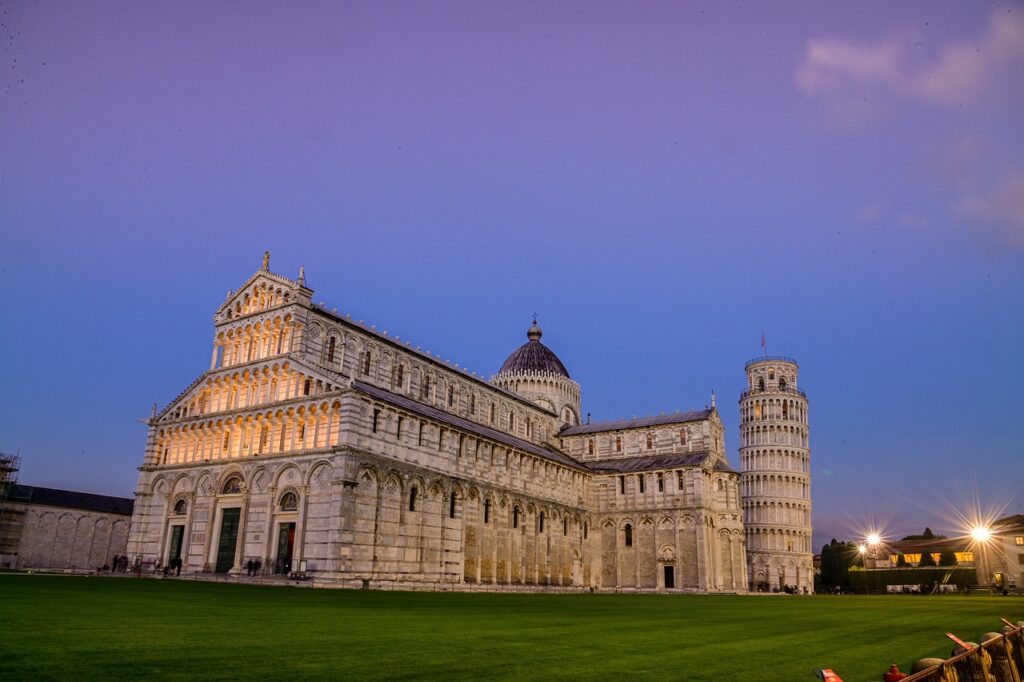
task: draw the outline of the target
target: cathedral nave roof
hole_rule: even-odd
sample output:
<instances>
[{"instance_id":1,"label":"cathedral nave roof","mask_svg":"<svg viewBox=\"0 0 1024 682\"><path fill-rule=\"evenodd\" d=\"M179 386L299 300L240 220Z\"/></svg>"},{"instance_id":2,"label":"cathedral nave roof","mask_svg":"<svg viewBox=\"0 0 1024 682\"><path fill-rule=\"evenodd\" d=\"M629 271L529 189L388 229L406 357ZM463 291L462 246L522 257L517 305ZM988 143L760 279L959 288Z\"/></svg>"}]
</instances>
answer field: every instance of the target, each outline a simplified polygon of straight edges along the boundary
<instances>
[{"instance_id":1,"label":"cathedral nave roof","mask_svg":"<svg viewBox=\"0 0 1024 682\"><path fill-rule=\"evenodd\" d=\"M557 450L536 444L447 412L412 399L360 381L355 381L352 386L360 392L382 401L420 415L499 443L578 470L587 471L587 466Z\"/></svg>"},{"instance_id":2,"label":"cathedral nave roof","mask_svg":"<svg viewBox=\"0 0 1024 682\"><path fill-rule=\"evenodd\" d=\"M568 427L559 432L560 437L630 429L703 420L708 419L714 412L716 408L706 408L698 410L692 410L685 412L636 418L612 420L579 425Z\"/></svg>"},{"instance_id":3,"label":"cathedral nave roof","mask_svg":"<svg viewBox=\"0 0 1024 682\"><path fill-rule=\"evenodd\" d=\"M703 465L709 456L709 452L700 452L679 455L649 456L591 461L586 464L597 473L620 473L640 471L654 469L665 469L681 467L697 467Z\"/></svg>"}]
</instances>

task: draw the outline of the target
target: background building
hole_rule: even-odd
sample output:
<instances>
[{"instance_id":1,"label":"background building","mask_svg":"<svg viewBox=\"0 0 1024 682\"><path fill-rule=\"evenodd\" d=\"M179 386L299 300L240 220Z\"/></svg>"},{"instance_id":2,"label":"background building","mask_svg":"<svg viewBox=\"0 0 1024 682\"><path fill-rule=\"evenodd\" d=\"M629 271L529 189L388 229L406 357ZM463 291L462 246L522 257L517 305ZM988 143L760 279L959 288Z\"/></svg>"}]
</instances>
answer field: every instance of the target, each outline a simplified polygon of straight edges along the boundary
<instances>
[{"instance_id":1,"label":"background building","mask_svg":"<svg viewBox=\"0 0 1024 682\"><path fill-rule=\"evenodd\" d=\"M4 545L0 554L0 567L12 569L74 570L92 571L109 564L113 556L125 554L133 504L131 499L18 484L9 486L6 499L0 503L0 518L4 525Z\"/></svg>"}]
</instances>

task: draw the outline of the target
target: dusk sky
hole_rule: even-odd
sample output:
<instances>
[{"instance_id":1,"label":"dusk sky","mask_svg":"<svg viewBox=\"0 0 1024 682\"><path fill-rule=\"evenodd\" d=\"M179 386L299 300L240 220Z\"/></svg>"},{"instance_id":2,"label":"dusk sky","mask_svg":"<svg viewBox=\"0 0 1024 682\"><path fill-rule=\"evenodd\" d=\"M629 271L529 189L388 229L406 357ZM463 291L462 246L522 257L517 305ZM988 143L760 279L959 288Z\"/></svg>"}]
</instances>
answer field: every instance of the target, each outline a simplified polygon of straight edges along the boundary
<instances>
[{"instance_id":1,"label":"dusk sky","mask_svg":"<svg viewBox=\"0 0 1024 682\"><path fill-rule=\"evenodd\" d=\"M832 537L855 539L872 523L897 536L930 527L956 532L950 507L1024 512L1024 4L971 2L605 3L591 2L61 3L0 1L0 451L21 452L23 483L132 496L151 404L165 405L210 365L213 311L271 254L271 269L293 278L302 264L315 299L489 377L520 343L535 311L550 346L582 387L583 409L599 420L703 407L716 391L731 461L738 467L738 396L745 386L744 363L763 351L797 358L810 403L815 549Z\"/></svg>"}]
</instances>

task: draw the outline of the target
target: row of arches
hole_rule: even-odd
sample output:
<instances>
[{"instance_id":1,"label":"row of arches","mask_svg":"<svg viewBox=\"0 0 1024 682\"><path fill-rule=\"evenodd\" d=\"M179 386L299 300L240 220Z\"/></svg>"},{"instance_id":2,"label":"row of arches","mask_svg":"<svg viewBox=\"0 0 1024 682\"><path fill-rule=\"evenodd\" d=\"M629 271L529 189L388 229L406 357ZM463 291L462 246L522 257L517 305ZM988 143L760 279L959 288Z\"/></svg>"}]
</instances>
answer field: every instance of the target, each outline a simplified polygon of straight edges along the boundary
<instances>
[{"instance_id":1,"label":"row of arches","mask_svg":"<svg viewBox=\"0 0 1024 682\"><path fill-rule=\"evenodd\" d=\"M18 549L19 568L46 568L61 569L72 568L94 570L109 563L115 554L124 554L127 542L128 520L83 512L41 510L30 508L25 514L21 543Z\"/></svg>"},{"instance_id":2,"label":"row of arches","mask_svg":"<svg viewBox=\"0 0 1024 682\"><path fill-rule=\"evenodd\" d=\"M775 444L782 445L792 445L807 448L808 442L807 430L803 427L793 426L759 425L757 426L741 426L741 447Z\"/></svg>"},{"instance_id":3,"label":"row of arches","mask_svg":"<svg viewBox=\"0 0 1024 682\"><path fill-rule=\"evenodd\" d=\"M763 592L774 591L781 591L787 588L793 588L805 594L814 592L813 569L810 561L806 558L800 558L776 556L767 556L759 553L752 555L749 566L750 576L750 590Z\"/></svg>"},{"instance_id":4,"label":"row of arches","mask_svg":"<svg viewBox=\"0 0 1024 682\"><path fill-rule=\"evenodd\" d=\"M234 302L223 314L228 320L289 303L291 299L291 292L280 285L272 285L265 282L260 282L252 286L243 293L237 296Z\"/></svg>"},{"instance_id":5,"label":"row of arches","mask_svg":"<svg viewBox=\"0 0 1024 682\"><path fill-rule=\"evenodd\" d=\"M211 369L253 362L264 358L281 355L297 349L302 324L294 324L290 315L286 315L221 329L215 337Z\"/></svg>"},{"instance_id":6,"label":"row of arches","mask_svg":"<svg viewBox=\"0 0 1024 682\"><path fill-rule=\"evenodd\" d=\"M222 374L208 378L200 387L192 390L192 395L169 414L172 419L180 419L254 407L260 405L291 400L308 396L316 396L333 390L335 386L305 372L296 369L289 362L268 364L228 374Z\"/></svg>"},{"instance_id":7,"label":"row of arches","mask_svg":"<svg viewBox=\"0 0 1024 682\"><path fill-rule=\"evenodd\" d=\"M585 460L589 458L620 455L625 452L638 454L684 452L691 451L703 444L698 430L691 427L674 427L637 430L630 432L613 432L599 436L562 438L563 445L570 453Z\"/></svg>"},{"instance_id":8,"label":"row of arches","mask_svg":"<svg viewBox=\"0 0 1024 682\"><path fill-rule=\"evenodd\" d=\"M159 465L174 465L326 448L338 445L340 430L340 401L326 402L311 403L278 410L161 428L156 433L155 447Z\"/></svg>"},{"instance_id":9,"label":"row of arches","mask_svg":"<svg viewBox=\"0 0 1024 682\"><path fill-rule=\"evenodd\" d=\"M321 517L332 495L331 490L334 484L333 465L327 459L318 458L307 461L245 465L232 464L220 469L208 469L156 476L150 484L151 495L140 498L140 503L149 505L143 514L137 515L140 521L139 536L156 536L146 547L157 550L154 559L164 564L180 557L189 570L222 571L241 569L244 556L267 562L280 558L286 571L307 554L324 568L337 559L328 554L325 543L319 542L307 547L305 541L308 512L317 508ZM226 530L221 520L230 515L237 520L236 530ZM250 536L245 530L248 525L258 534ZM225 562L221 555L226 546L228 553Z\"/></svg>"},{"instance_id":10,"label":"row of arches","mask_svg":"<svg viewBox=\"0 0 1024 682\"><path fill-rule=\"evenodd\" d=\"M741 410L741 423L747 423L752 421L773 420L791 420L806 424L806 407L803 401L791 399L761 399L748 399L744 401Z\"/></svg>"},{"instance_id":11,"label":"row of arches","mask_svg":"<svg viewBox=\"0 0 1024 682\"><path fill-rule=\"evenodd\" d=\"M804 473L809 473L809 454L803 451L781 450L765 450L741 451L740 458L741 468L744 472L789 471Z\"/></svg>"},{"instance_id":12,"label":"row of arches","mask_svg":"<svg viewBox=\"0 0 1024 682\"><path fill-rule=\"evenodd\" d=\"M751 551L781 551L805 553L811 552L811 535L808 531L772 528L749 527L745 529L747 549Z\"/></svg>"},{"instance_id":13,"label":"row of arches","mask_svg":"<svg viewBox=\"0 0 1024 682\"><path fill-rule=\"evenodd\" d=\"M750 524L780 524L794 526L810 526L810 511L807 504L800 503L765 501L748 501L743 504L745 523Z\"/></svg>"},{"instance_id":14,"label":"row of arches","mask_svg":"<svg viewBox=\"0 0 1024 682\"><path fill-rule=\"evenodd\" d=\"M790 475L770 474L755 474L743 473L741 480L741 489L744 497L757 496L767 496L783 498L809 499L809 483L806 476L797 474Z\"/></svg>"},{"instance_id":15,"label":"row of arches","mask_svg":"<svg viewBox=\"0 0 1024 682\"><path fill-rule=\"evenodd\" d=\"M501 584L571 585L583 583L582 547L590 532L590 519L576 509L511 494L503 490L459 483L452 480L382 469L366 464L359 471L356 493L361 508L374 511L376 554L357 544L354 548L354 569L379 574L401 575L414 580ZM460 540L454 552L445 552L445 538L457 533Z\"/></svg>"}]
</instances>

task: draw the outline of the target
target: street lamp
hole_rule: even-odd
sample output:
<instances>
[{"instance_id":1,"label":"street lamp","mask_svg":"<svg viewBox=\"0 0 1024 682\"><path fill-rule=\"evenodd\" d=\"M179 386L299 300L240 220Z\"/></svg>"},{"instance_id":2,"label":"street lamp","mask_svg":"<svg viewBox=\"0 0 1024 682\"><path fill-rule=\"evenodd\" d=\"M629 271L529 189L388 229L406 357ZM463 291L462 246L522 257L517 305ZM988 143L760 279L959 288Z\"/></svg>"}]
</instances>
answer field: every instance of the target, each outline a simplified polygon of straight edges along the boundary
<instances>
[{"instance_id":1,"label":"street lamp","mask_svg":"<svg viewBox=\"0 0 1024 682\"><path fill-rule=\"evenodd\" d=\"M987 525L976 525L969 531L972 538L978 546L979 554L979 561L976 562L976 568L977 578L980 584L987 585L991 582L992 578L991 569L989 565L989 559L987 551L989 542L992 537L992 531Z\"/></svg>"},{"instance_id":2,"label":"street lamp","mask_svg":"<svg viewBox=\"0 0 1024 682\"><path fill-rule=\"evenodd\" d=\"M871 546L877 546L881 541L881 536L877 533L870 533L867 538L867 544Z\"/></svg>"},{"instance_id":3,"label":"street lamp","mask_svg":"<svg viewBox=\"0 0 1024 682\"><path fill-rule=\"evenodd\" d=\"M987 542L991 538L992 534L991 529L985 526L976 526L971 529L971 537L976 541L983 543Z\"/></svg>"}]
</instances>

